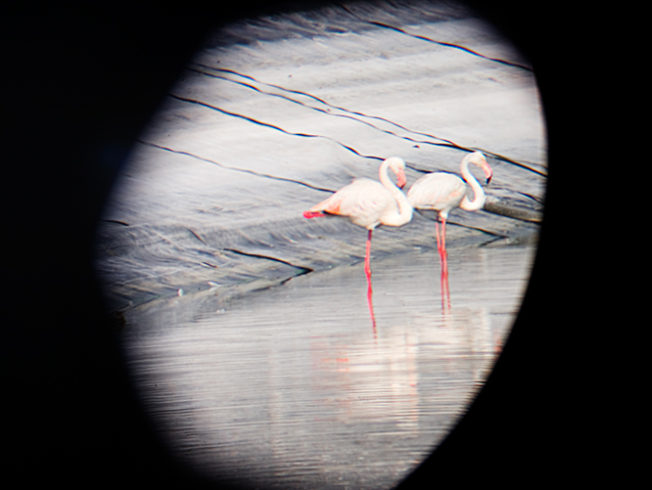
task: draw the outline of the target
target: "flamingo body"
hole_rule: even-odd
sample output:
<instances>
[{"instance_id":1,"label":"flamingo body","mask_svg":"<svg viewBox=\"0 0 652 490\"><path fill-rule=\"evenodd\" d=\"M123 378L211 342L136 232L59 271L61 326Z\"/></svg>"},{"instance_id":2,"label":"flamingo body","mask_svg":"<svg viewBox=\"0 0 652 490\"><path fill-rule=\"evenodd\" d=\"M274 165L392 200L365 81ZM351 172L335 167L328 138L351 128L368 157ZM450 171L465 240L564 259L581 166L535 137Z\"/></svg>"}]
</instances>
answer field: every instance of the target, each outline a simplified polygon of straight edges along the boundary
<instances>
[{"instance_id":1,"label":"flamingo body","mask_svg":"<svg viewBox=\"0 0 652 490\"><path fill-rule=\"evenodd\" d=\"M355 224L369 230L376 228L379 224L387 224L392 216L399 213L398 206L390 191L379 182L364 178L354 180L351 184L342 188L325 200L314 206L303 215L321 213L347 217Z\"/></svg>"},{"instance_id":2,"label":"flamingo body","mask_svg":"<svg viewBox=\"0 0 652 490\"><path fill-rule=\"evenodd\" d=\"M467 192L467 186L464 181L457 176L453 174L442 172L438 172L425 175L416 181L410 189L408 193L408 198L413 207L421 209L433 210L437 212L440 216L447 217L449 212L454 208L459 206Z\"/></svg>"},{"instance_id":3,"label":"flamingo body","mask_svg":"<svg viewBox=\"0 0 652 490\"><path fill-rule=\"evenodd\" d=\"M401 189L406 183L404 161L397 157L392 157L383 161L379 169L379 176L380 182L365 178L357 178L350 184L342 188L323 201L303 213L303 217L310 218L331 215L348 217L355 224L371 231L379 225L396 226L401 226L409 222L412 217L413 208ZM389 169L393 171L398 179L396 185L389 178L388 173Z\"/></svg>"}]
</instances>

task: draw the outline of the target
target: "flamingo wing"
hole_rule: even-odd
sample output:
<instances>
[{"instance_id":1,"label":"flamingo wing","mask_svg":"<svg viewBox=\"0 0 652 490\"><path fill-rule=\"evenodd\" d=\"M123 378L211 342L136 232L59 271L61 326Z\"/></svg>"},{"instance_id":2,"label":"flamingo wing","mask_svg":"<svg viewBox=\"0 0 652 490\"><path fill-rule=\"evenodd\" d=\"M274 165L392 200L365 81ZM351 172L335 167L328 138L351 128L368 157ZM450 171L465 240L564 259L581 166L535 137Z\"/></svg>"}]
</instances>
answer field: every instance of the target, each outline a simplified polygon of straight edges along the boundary
<instances>
[{"instance_id":1,"label":"flamingo wing","mask_svg":"<svg viewBox=\"0 0 652 490\"><path fill-rule=\"evenodd\" d=\"M425 175L416 181L409 190L407 197L414 208L427 209L438 211L447 211L459 205L466 193L466 183L456 175L443 172L437 172Z\"/></svg>"},{"instance_id":2,"label":"flamingo wing","mask_svg":"<svg viewBox=\"0 0 652 490\"><path fill-rule=\"evenodd\" d=\"M376 227L380 222L383 215L394 208L396 204L390 192L381 183L368 179L356 179L350 184L342 188L325 200L314 206L308 211L313 212L321 212L348 217L355 224L370 229Z\"/></svg>"}]
</instances>

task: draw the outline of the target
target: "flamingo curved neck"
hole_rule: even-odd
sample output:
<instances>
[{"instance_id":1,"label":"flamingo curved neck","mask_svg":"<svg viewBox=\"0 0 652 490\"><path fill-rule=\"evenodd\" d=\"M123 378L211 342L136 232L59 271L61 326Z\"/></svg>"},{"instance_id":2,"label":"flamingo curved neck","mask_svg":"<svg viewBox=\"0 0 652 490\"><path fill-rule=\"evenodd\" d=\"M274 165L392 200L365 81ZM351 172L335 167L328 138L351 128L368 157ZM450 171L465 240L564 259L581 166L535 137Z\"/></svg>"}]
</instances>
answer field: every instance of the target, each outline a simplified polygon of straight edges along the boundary
<instances>
[{"instance_id":1,"label":"flamingo curved neck","mask_svg":"<svg viewBox=\"0 0 652 490\"><path fill-rule=\"evenodd\" d=\"M388 176L389 162L385 159L379 170L379 176L381 184L391 193L398 207L398 212L387 215L382 218L382 224L390 226L401 226L409 222L412 218L413 208L403 191L397 186L394 183Z\"/></svg>"},{"instance_id":2,"label":"flamingo curved neck","mask_svg":"<svg viewBox=\"0 0 652 490\"><path fill-rule=\"evenodd\" d=\"M482 188L469 169L469 161L467 156L461 163L461 172L464 179L471 187L474 194L473 199L469 199L466 195L460 204L460 208L469 211L475 211L482 208L486 200L486 196Z\"/></svg>"}]
</instances>

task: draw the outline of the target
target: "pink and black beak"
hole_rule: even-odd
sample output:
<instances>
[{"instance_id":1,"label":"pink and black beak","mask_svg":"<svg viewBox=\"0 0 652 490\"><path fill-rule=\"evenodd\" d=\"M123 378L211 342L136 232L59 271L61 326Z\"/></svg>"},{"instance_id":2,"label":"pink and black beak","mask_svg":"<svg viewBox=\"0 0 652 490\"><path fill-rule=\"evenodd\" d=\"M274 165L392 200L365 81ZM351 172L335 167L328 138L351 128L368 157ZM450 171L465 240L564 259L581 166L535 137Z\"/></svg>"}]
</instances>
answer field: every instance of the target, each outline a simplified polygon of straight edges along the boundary
<instances>
[{"instance_id":1,"label":"pink and black beak","mask_svg":"<svg viewBox=\"0 0 652 490\"><path fill-rule=\"evenodd\" d=\"M486 184L489 184L493 176L493 171L489 164L485 162L483 166L482 164L482 168L485 174L486 180Z\"/></svg>"},{"instance_id":2,"label":"pink and black beak","mask_svg":"<svg viewBox=\"0 0 652 490\"><path fill-rule=\"evenodd\" d=\"M400 170L397 174L397 186L402 189L406 184L406 178L404 170Z\"/></svg>"}]
</instances>

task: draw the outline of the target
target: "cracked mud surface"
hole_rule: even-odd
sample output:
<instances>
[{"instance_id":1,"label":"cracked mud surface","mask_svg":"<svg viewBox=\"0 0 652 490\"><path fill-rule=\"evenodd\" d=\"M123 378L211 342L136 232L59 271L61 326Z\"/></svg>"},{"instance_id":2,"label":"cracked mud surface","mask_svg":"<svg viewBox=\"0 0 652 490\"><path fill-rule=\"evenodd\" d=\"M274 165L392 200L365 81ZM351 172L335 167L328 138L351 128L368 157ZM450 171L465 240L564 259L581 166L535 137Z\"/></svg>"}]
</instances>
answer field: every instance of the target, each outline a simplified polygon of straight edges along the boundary
<instances>
[{"instance_id":1,"label":"cracked mud surface","mask_svg":"<svg viewBox=\"0 0 652 490\"><path fill-rule=\"evenodd\" d=\"M544 126L534 75L527 62L489 26L459 6L410 2L407 9L388 5L343 4L314 11L244 21L219 29L194 59L134 148L130 165L117 186L98 236L97 263L113 308L121 311L156 299L209 290L225 297L282 283L296 276L362 261L366 232L344 219L304 220L300 213L357 176L376 178L379 161L396 154L407 162L408 187L424 172L441 170L459 173L459 160L470 150L483 150L494 170L494 180L485 189L488 201L482 211L470 213L458 210L450 214L448 248L535 242L543 208L547 170ZM373 258L434 247L432 214L416 213L411 223L399 229L381 228L374 234Z\"/></svg>"}]
</instances>

